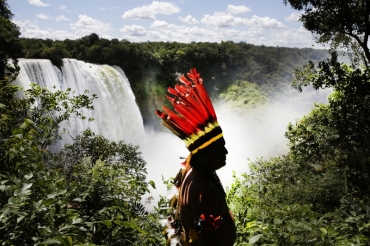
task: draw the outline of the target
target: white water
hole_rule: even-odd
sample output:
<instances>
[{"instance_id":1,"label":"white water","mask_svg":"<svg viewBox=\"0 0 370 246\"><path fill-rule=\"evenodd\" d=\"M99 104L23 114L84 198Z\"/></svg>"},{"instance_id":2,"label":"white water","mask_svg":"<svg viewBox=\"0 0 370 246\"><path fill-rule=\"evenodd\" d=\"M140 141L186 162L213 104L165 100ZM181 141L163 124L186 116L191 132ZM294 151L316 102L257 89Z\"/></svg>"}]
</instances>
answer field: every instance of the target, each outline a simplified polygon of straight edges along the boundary
<instances>
[{"instance_id":1,"label":"white water","mask_svg":"<svg viewBox=\"0 0 370 246\"><path fill-rule=\"evenodd\" d=\"M186 156L188 152L183 142L171 133L160 133L144 129L141 114L135 102L135 97L131 89L127 78L121 68L104 65L95 65L72 59L63 59L62 71L51 64L50 60L40 60L20 59L19 64L21 68L20 74L17 79L17 83L27 89L32 81L52 90L54 86L58 89L64 90L70 88L80 94L88 89L91 94L97 94L98 98L94 103L95 111L84 112L86 116L95 118L94 122L83 121L75 119L69 122L70 135L75 136L89 126L96 134L100 134L113 141L122 140L139 146L147 165L148 174L146 179L155 181L157 189L151 191L155 201L146 208L150 208L155 205L159 195L166 195L166 189L161 180L175 176L181 166L179 156ZM284 136L288 124L308 113L313 106L313 102L325 102L329 92L311 92L300 94L282 101L272 103L241 115L231 113L232 109L226 107L221 103L215 103L218 120L223 130L226 141L226 146L229 152L226 166L217 171L225 187L232 183L232 171L236 171L237 175L249 171L248 165L249 161L261 157L267 158L287 153L287 140Z\"/></svg>"},{"instance_id":2,"label":"white water","mask_svg":"<svg viewBox=\"0 0 370 246\"><path fill-rule=\"evenodd\" d=\"M307 114L314 107L314 102L321 103L327 102L327 96L332 91L328 90L320 91L307 90L302 93L297 92L290 95L290 97L282 98L278 101L272 102L241 113L236 113L233 108L223 102L214 102L215 109L219 123L223 130L225 140L228 151L226 165L217 172L224 186L229 188L233 181L232 175L234 171L238 177L244 173L249 173L249 163L260 158L267 160L272 157L276 157L288 153L288 141L284 135L287 130L288 123L295 124L296 120ZM150 131L146 131L147 137L147 144L142 146L144 156L148 163L148 178L154 180L157 186L157 190L152 190L154 194L166 195L166 188L161 181L162 176L167 179L176 175L181 166L180 156L187 156L188 152L184 144L179 138L167 131L169 133L161 133ZM156 205L155 201L152 205Z\"/></svg>"},{"instance_id":3,"label":"white water","mask_svg":"<svg viewBox=\"0 0 370 246\"><path fill-rule=\"evenodd\" d=\"M52 90L65 90L70 87L74 91L76 95L81 94L88 89L90 95L97 94L98 98L93 103L95 110L84 110L83 115L96 119L92 122L75 118L62 127L68 127L70 135L74 137L79 133L89 127L97 134L101 134L107 138L114 141L123 140L128 143L139 144L144 137L145 139L145 133L142 118L129 83L122 69L106 65L99 65L87 63L73 59L63 59L63 64L61 71L48 60L40 59L20 59L19 64L21 69L18 77L16 83L25 89L29 88L31 83L35 83ZM67 137L65 142L70 142Z\"/></svg>"}]
</instances>

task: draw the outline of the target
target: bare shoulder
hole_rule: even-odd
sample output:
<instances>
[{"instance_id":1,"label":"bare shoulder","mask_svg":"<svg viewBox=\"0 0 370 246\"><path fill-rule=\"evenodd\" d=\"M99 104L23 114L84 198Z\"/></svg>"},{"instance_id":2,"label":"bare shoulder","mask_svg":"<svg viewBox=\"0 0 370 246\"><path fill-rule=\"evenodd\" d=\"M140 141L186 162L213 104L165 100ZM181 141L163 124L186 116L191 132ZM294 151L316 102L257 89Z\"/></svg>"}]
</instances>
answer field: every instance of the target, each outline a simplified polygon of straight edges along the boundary
<instances>
[{"instance_id":1,"label":"bare shoulder","mask_svg":"<svg viewBox=\"0 0 370 246\"><path fill-rule=\"evenodd\" d=\"M189 205L193 211L199 209L199 213L211 213L216 212L220 213L219 209L223 210L225 206L224 206L224 195L217 186L207 179L203 173L198 170L193 168L189 174L186 177L182 186L182 205L185 206Z\"/></svg>"},{"instance_id":2,"label":"bare shoulder","mask_svg":"<svg viewBox=\"0 0 370 246\"><path fill-rule=\"evenodd\" d=\"M215 185L207 179L202 172L198 170L193 168L190 172L186 177L184 181L183 186L187 188L189 192L197 194L206 192L209 194L216 192Z\"/></svg>"}]
</instances>

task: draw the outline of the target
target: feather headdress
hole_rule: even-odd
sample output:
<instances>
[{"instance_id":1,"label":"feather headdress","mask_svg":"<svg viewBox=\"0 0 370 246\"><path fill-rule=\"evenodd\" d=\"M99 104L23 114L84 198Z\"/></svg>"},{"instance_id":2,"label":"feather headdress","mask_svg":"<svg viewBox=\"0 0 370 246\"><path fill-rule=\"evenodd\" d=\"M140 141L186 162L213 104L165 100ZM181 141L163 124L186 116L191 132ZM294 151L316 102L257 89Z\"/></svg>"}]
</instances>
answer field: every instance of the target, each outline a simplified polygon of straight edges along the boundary
<instances>
[{"instance_id":1,"label":"feather headdress","mask_svg":"<svg viewBox=\"0 0 370 246\"><path fill-rule=\"evenodd\" d=\"M173 88L169 87L168 91L172 96L165 95L173 106L175 113L165 106L162 106L163 112L156 110L157 116L161 118L161 123L184 141L186 146L191 153L191 154L195 154L198 150L206 147L215 141L223 137L222 130L217 121L216 114L209 96L203 85L203 81L200 77L195 68L192 68L187 75L190 80L189 80L184 76L180 76L179 81L183 84L179 85L178 84Z\"/></svg>"}]
</instances>

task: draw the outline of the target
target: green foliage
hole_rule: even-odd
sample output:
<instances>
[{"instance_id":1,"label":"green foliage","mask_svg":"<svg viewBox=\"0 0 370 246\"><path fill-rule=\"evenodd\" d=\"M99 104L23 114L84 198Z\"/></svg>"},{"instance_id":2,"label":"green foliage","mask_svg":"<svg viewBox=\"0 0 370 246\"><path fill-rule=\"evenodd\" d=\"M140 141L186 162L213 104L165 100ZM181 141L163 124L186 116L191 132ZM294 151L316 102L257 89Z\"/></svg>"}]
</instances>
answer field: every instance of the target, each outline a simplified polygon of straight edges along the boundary
<instances>
[{"instance_id":1,"label":"green foliage","mask_svg":"<svg viewBox=\"0 0 370 246\"><path fill-rule=\"evenodd\" d=\"M57 168L50 171L38 170L36 178L31 174L19 179L9 179L1 175L0 191L9 198L0 211L0 230L1 234L0 241L3 245L40 245L53 244L72 245L88 243L94 245L111 245L115 243L123 245L156 245L163 241L158 223L158 216L154 214L148 214L140 204L140 189L147 189L142 181L135 180L134 175L128 173L129 165L124 163L108 164L99 160L93 165L90 159L83 159L81 163L74 166L67 177L64 172L58 172Z\"/></svg>"},{"instance_id":2,"label":"green foliage","mask_svg":"<svg viewBox=\"0 0 370 246\"><path fill-rule=\"evenodd\" d=\"M224 99L228 104L232 106L232 110L243 112L250 108L254 108L258 105L261 105L267 101L267 96L260 90L256 84L253 84L246 81L237 81L228 87L226 91L220 94L220 98Z\"/></svg>"},{"instance_id":3,"label":"green foliage","mask_svg":"<svg viewBox=\"0 0 370 246\"><path fill-rule=\"evenodd\" d=\"M332 48L346 48L355 55L353 61L356 63L361 60L366 64L368 64L370 60L370 52L368 48L368 38L370 34L370 30L368 28L370 21L368 17L369 13L369 2L365 0L358 0L354 1L348 0L313 0L284 0L285 5L289 2L292 8L303 12L300 18L305 28L313 33L319 43L329 43Z\"/></svg>"},{"instance_id":4,"label":"green foliage","mask_svg":"<svg viewBox=\"0 0 370 246\"><path fill-rule=\"evenodd\" d=\"M310 59L316 62L328 57L327 52L318 50L277 47L256 46L242 42L238 43L226 41L220 43L194 42L190 43L164 42L155 42L133 43L126 40L104 39L94 33L76 40L67 39L63 41L21 38L24 58L50 58L54 65L61 66L63 57L70 57L88 62L120 66L125 72L129 80L145 123L159 129L161 128L153 112L167 102L163 97L163 93L169 86L173 86L177 81L177 77L181 74L186 74L191 67L196 67L201 74L207 89L212 97L216 98L236 81L247 81L253 84L258 84L258 88L270 98L276 96L285 96L290 82L293 78L292 73L293 69L304 64Z\"/></svg>"},{"instance_id":5,"label":"green foliage","mask_svg":"<svg viewBox=\"0 0 370 246\"><path fill-rule=\"evenodd\" d=\"M17 58L18 58L20 54L21 48L20 44L19 39L20 34L19 29L11 20L13 16L6 1L7 0L0 0L0 80L4 79L4 73L8 63L8 59L13 59L15 63Z\"/></svg>"},{"instance_id":6,"label":"green foliage","mask_svg":"<svg viewBox=\"0 0 370 246\"><path fill-rule=\"evenodd\" d=\"M192 43L188 44L163 42L131 43L126 40L107 40L93 33L80 39L59 41L35 39L21 39L23 56L27 58L47 58L60 67L62 58L70 57L95 63L104 63L120 66L126 72L145 118L146 123L150 122L153 109L165 103L158 97L163 94L167 86L173 85L178 74L186 73L190 67L196 67L201 73L207 88L215 98L222 93L222 97L244 109L271 99L273 95L287 93L285 85L293 78L291 71L310 59L315 60L295 73L294 86L300 89L311 84L315 89L334 88L327 105L318 105L306 116L288 127L286 135L290 142L289 154L268 161L257 160L250 165L250 173L237 177L227 192L227 200L234 215L237 228L237 245L369 245L370 237L370 190L369 121L370 75L367 66L370 56L368 50L368 12L365 1L311 1L293 0L288 2L296 9L305 11L301 18L306 28L316 34L319 42L329 43L334 47L348 47L353 55L352 66L339 64L336 53L332 52L332 58L315 64L315 62L327 58L324 52L307 49L295 49L268 47L227 41L219 43ZM63 137L59 124L75 116L83 118L81 108L93 109L92 101L96 96L81 95L75 96L69 90L52 92L34 85L26 93L12 84L20 70L16 63L7 65L7 58L16 58L19 51L18 29L10 20L12 16L4 0L0 1L0 45L5 48L0 51L3 67L0 78L0 245L46 245L51 244L74 245L155 245L164 244L158 220L169 213L167 202L162 196L154 213L147 213L141 202L142 195L148 192L148 185L155 187L154 181L146 181L145 161L141 157L137 147L121 142L113 142L88 130L76 138L74 143L55 155L47 150L55 141ZM364 62L366 68L358 67L359 59Z\"/></svg>"},{"instance_id":7,"label":"green foliage","mask_svg":"<svg viewBox=\"0 0 370 246\"><path fill-rule=\"evenodd\" d=\"M91 245L158 245L164 240L160 234L161 229L158 222L159 215L155 213L148 214L141 203L141 196L149 191L146 179L145 162L140 155L138 148L122 142L112 142L88 130L76 138L74 143L57 154L49 153L48 148L58 139L63 139L63 132L58 125L72 117L86 118L82 114L81 108L93 109L92 101L96 96L89 96L87 91L81 95L74 95L70 90L53 92L35 85L25 92L12 84L20 68L16 66L8 69L5 79L0 81L0 135L0 161L1 165L0 178L0 245L47 245L51 244L74 245L78 244ZM155 186L154 182L149 181L151 186Z\"/></svg>"},{"instance_id":8,"label":"green foliage","mask_svg":"<svg viewBox=\"0 0 370 246\"><path fill-rule=\"evenodd\" d=\"M19 89L10 83L11 81L4 80L1 85L2 87L0 91L3 106L1 109L2 119L0 123L2 126L0 132L2 139L0 146L0 160L3 170L15 170L20 169L26 172L31 168L27 163L29 161L39 162L41 157L46 153L44 150L61 137L62 132L59 131L59 124L64 121L68 120L72 115L83 118L85 117L81 113L82 108L93 109L92 101L96 96L89 97L86 90L85 94L74 96L70 95L70 89L64 92L60 91L52 92L37 85L32 85L31 89L24 91L17 91ZM15 92L22 97L15 97Z\"/></svg>"},{"instance_id":9,"label":"green foliage","mask_svg":"<svg viewBox=\"0 0 370 246\"><path fill-rule=\"evenodd\" d=\"M319 62L317 66L311 62L301 69L295 71L294 86L300 90L305 86L312 85L314 89L331 88L335 91L329 98L329 104L317 104L309 114L288 127L286 136L289 140L290 151L287 155L267 161L257 160L250 165L250 173L236 178L228 192L228 201L235 216L238 229L238 245L369 245L370 236L369 195L370 170L369 155L369 120L370 76L368 67L359 67L354 63L350 65L340 63L336 52L332 51L330 59ZM288 1L306 3L313 1ZM324 1L315 1L319 4Z\"/></svg>"},{"instance_id":10,"label":"green foliage","mask_svg":"<svg viewBox=\"0 0 370 246\"><path fill-rule=\"evenodd\" d=\"M51 155L46 149L56 138L60 137L58 130L58 123L68 119L72 115L78 115L83 117L79 111L83 107L91 107L91 98L85 95L68 98L69 92L58 92L52 93L37 86L34 86L26 92L22 91L11 83L16 77L20 67L15 66L8 69L6 78L0 82L1 105L0 110L1 117L0 126L0 161L1 165L0 178L0 241L2 245L19 245L63 243L65 245L70 245L76 241L81 241L81 232L79 224L74 222L78 214L75 210L67 210L67 202L65 198L66 191L64 178L58 169L53 170L48 168L47 164ZM16 94L24 96L17 98Z\"/></svg>"},{"instance_id":11,"label":"green foliage","mask_svg":"<svg viewBox=\"0 0 370 246\"><path fill-rule=\"evenodd\" d=\"M145 163L136 147L120 142L111 142L101 136L96 136L89 130L78 136L73 146L67 146L60 154L52 154L45 149L57 138L61 137L58 128L58 123L69 119L73 113L83 117L78 110L84 106L91 108L91 98L85 95L70 97L68 92L50 92L35 86L20 98L10 98L2 101L5 109L12 105L11 110L2 112L3 119L13 119L11 124L0 122L8 127L3 129L1 145L3 166L0 175L0 241L2 245L36 245L57 244L70 245L90 243L97 245L108 245L115 243L134 245L156 245L162 240L157 215L147 213L141 203L141 196L148 191L148 184L145 180ZM6 83L2 91L15 93L18 89ZM24 112L25 118L21 118L16 112ZM158 233L151 233L156 229Z\"/></svg>"},{"instance_id":12,"label":"green foliage","mask_svg":"<svg viewBox=\"0 0 370 246\"><path fill-rule=\"evenodd\" d=\"M349 48L353 55L352 65L341 64L335 51L331 51L331 58L317 63L311 62L302 68L295 70L294 86L301 91L303 86L311 86L315 89L331 88L335 91L329 98L329 103L324 105L317 104L309 114L288 127L286 136L289 140L290 151L287 155L267 161L258 160L250 164L250 173L236 178L228 192L228 201L235 216L238 232L238 245L369 245L370 238L369 191L370 174L369 137L370 74L367 65L369 60L367 44L368 30L364 27L368 25L368 1L314 1L288 0L294 9L305 10L301 17L305 27L316 35L319 42L330 43L333 48L343 46ZM358 65L359 60L363 60L364 68Z\"/></svg>"},{"instance_id":13,"label":"green foliage","mask_svg":"<svg viewBox=\"0 0 370 246\"><path fill-rule=\"evenodd\" d=\"M307 72L303 72L297 76L297 86L307 85L311 84L315 88L331 87L336 91L329 97L329 104L318 106L312 111L310 115L297 122L295 126L290 125L287 136L291 143L291 150L309 165L319 165L323 168L332 167L340 168L338 172L342 173L348 189L356 196L362 196L362 194L368 194L369 190L367 185L370 180L369 146L370 134L368 127L370 118L369 104L370 92L370 78L368 69L355 68L341 64L337 61L335 52L330 60L324 61L319 63L317 72L313 67Z\"/></svg>"},{"instance_id":14,"label":"green foliage","mask_svg":"<svg viewBox=\"0 0 370 246\"><path fill-rule=\"evenodd\" d=\"M130 164L126 162L118 161L111 163L98 160L93 164L90 159L83 159L82 162L71 167L68 176L67 193L68 206L78 211L81 217L85 221L84 226L86 231L85 236L85 240L99 245L109 245L113 243L124 245L155 245L161 241L159 225L155 214L148 214L141 204L141 195L148 191L147 184L143 175L145 169L140 164L136 166L134 161Z\"/></svg>"},{"instance_id":15,"label":"green foliage","mask_svg":"<svg viewBox=\"0 0 370 246\"><path fill-rule=\"evenodd\" d=\"M161 229L158 223L159 216L156 212L149 214L141 203L142 195L148 192L148 184L155 188L154 181L146 181L145 161L141 157L137 147L121 142L112 142L101 136L97 136L89 130L77 137L72 145L68 146L59 153L53 153L48 150L56 140L63 138L64 130L60 129L60 124L74 117L85 119L81 109L93 109L93 101L97 95L88 96L88 91L81 95L76 95L70 90L53 92L34 84L27 92L12 84L20 71L16 61L8 64L7 58L17 58L13 48L17 45L19 32L16 26L9 21L12 15L4 1L0 1L1 20L0 55L2 60L0 82L0 245L7 245L158 245L165 242L160 233ZM57 66L61 65L61 58L71 56L65 48L72 43L67 41L63 44L49 40L37 40L28 47L27 55L51 60ZM95 35L91 35L86 39L92 46L100 39ZM84 50L82 54L90 54L95 48Z\"/></svg>"},{"instance_id":16,"label":"green foliage","mask_svg":"<svg viewBox=\"0 0 370 246\"><path fill-rule=\"evenodd\" d=\"M56 244L70 245L83 242L83 231L80 227L82 222L78 219L79 215L75 210L67 208L67 204L65 198L64 180L62 176L54 172L50 172L45 170L37 170L35 176L31 173L20 179L17 178L7 177L2 173L0 177L2 198L9 198L1 202L0 217L0 241L2 245L39 245Z\"/></svg>"},{"instance_id":17,"label":"green foliage","mask_svg":"<svg viewBox=\"0 0 370 246\"><path fill-rule=\"evenodd\" d=\"M305 171L291 156L284 156L268 161L259 160L250 164L251 172L240 177L234 176L234 181L227 193L227 200L234 215L237 228L237 245L367 245L370 235L370 229L368 209L368 199L354 199L344 195L342 190L326 190L338 186L338 177L332 179L333 183L322 173L315 171ZM332 193L341 197L339 206L335 207L325 202ZM317 211L318 204L326 205L329 211ZM326 185L320 188L319 180Z\"/></svg>"}]
</instances>

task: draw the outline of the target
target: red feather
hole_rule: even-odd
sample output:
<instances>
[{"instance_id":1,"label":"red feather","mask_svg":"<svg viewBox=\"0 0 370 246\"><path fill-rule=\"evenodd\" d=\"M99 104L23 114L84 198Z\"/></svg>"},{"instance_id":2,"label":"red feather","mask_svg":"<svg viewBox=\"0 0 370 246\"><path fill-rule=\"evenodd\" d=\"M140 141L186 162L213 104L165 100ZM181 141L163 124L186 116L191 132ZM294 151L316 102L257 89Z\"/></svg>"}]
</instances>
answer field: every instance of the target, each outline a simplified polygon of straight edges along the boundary
<instances>
[{"instance_id":1,"label":"red feather","mask_svg":"<svg viewBox=\"0 0 370 246\"><path fill-rule=\"evenodd\" d=\"M185 86L179 85L175 85L175 87L176 91L177 91L179 92L181 96L186 96L184 95L188 93L188 90Z\"/></svg>"},{"instance_id":2,"label":"red feather","mask_svg":"<svg viewBox=\"0 0 370 246\"><path fill-rule=\"evenodd\" d=\"M178 91L177 91L171 87L169 87L168 90L169 93L173 95L178 96L179 95Z\"/></svg>"},{"instance_id":3,"label":"red feather","mask_svg":"<svg viewBox=\"0 0 370 246\"><path fill-rule=\"evenodd\" d=\"M192 68L187 75L188 78L182 76L178 79L182 84L177 84L173 87L175 88L169 87L167 91L175 97L172 97L166 94L166 97L173 106L176 112L176 114L164 105L162 108L164 112L157 110L156 113L158 117L162 118L162 124L168 128L179 137L183 139L191 135L196 133L205 127L210 122L216 121L216 115L211 101L208 94L203 85L203 81L200 77L195 68Z\"/></svg>"},{"instance_id":4,"label":"red feather","mask_svg":"<svg viewBox=\"0 0 370 246\"><path fill-rule=\"evenodd\" d=\"M194 124L198 126L199 126L203 125L204 121L203 123L202 120L197 118L192 111L190 107L187 107L182 104L179 104L175 105L175 110L181 114L188 120L192 122Z\"/></svg>"},{"instance_id":5,"label":"red feather","mask_svg":"<svg viewBox=\"0 0 370 246\"><path fill-rule=\"evenodd\" d=\"M183 118L177 115L172 111L165 106L162 106L162 108L168 115L167 119L172 121L173 122L174 122L182 128L184 128L188 129L192 132L196 131L197 130L197 126L191 122L190 122Z\"/></svg>"},{"instance_id":6,"label":"red feather","mask_svg":"<svg viewBox=\"0 0 370 246\"><path fill-rule=\"evenodd\" d=\"M161 118L162 119L167 118L167 115L162 112L158 110L155 111L155 112L157 116Z\"/></svg>"},{"instance_id":7,"label":"red feather","mask_svg":"<svg viewBox=\"0 0 370 246\"><path fill-rule=\"evenodd\" d=\"M173 105L176 104L176 99L171 97L167 95L166 96L166 97Z\"/></svg>"},{"instance_id":8,"label":"red feather","mask_svg":"<svg viewBox=\"0 0 370 246\"><path fill-rule=\"evenodd\" d=\"M185 76L181 76L179 79L180 82L184 83L187 87L191 87L192 83L191 82L187 80Z\"/></svg>"},{"instance_id":9,"label":"red feather","mask_svg":"<svg viewBox=\"0 0 370 246\"><path fill-rule=\"evenodd\" d=\"M182 101L190 108L195 111L196 111L196 114L197 118L203 122L207 121L209 118L208 112L204 109L203 105L202 105L196 101L193 97L189 96L185 97L181 97Z\"/></svg>"},{"instance_id":10,"label":"red feather","mask_svg":"<svg viewBox=\"0 0 370 246\"><path fill-rule=\"evenodd\" d=\"M203 85L201 84L196 84L195 86L197 90L199 96L202 101L205 105L208 111L213 118L216 119L216 115L212 104L208 95Z\"/></svg>"}]
</instances>

